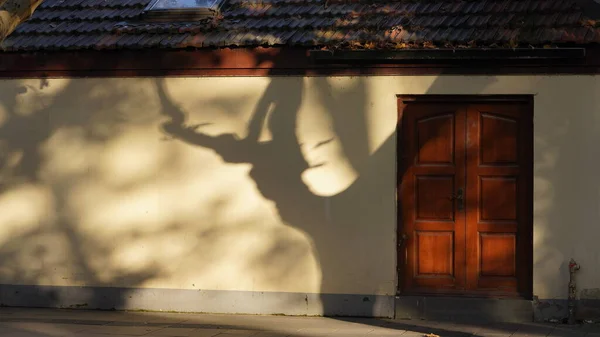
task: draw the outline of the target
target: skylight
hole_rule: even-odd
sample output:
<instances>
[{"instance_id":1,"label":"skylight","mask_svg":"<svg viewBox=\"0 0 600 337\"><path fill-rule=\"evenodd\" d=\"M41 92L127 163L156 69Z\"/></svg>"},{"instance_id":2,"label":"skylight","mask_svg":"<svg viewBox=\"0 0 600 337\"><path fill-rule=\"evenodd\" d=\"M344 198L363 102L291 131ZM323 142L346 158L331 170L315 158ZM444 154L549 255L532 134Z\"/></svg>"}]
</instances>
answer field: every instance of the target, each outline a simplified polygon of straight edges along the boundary
<instances>
[{"instance_id":1,"label":"skylight","mask_svg":"<svg viewBox=\"0 0 600 337\"><path fill-rule=\"evenodd\" d=\"M175 21L192 21L208 17L213 17L218 14L221 6L225 0L152 0L144 11L145 16L152 19Z\"/></svg>"}]
</instances>

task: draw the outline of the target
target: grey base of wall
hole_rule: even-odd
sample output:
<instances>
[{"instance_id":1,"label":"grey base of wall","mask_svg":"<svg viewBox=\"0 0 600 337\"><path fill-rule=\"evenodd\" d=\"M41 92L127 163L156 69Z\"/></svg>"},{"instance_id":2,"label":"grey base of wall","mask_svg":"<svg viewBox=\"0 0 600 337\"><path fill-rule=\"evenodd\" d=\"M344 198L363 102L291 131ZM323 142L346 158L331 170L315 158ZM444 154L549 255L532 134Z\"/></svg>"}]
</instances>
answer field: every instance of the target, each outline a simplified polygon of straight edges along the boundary
<instances>
[{"instance_id":1,"label":"grey base of wall","mask_svg":"<svg viewBox=\"0 0 600 337\"><path fill-rule=\"evenodd\" d=\"M446 321L511 322L553 321L560 322L568 317L568 301L561 299L553 299L541 300L536 298L534 301L514 299L461 298L455 297L402 296L397 296L395 306L395 319L420 319ZM600 300L582 299L576 302L576 319L580 321L586 320L600 322Z\"/></svg>"},{"instance_id":2,"label":"grey base of wall","mask_svg":"<svg viewBox=\"0 0 600 337\"><path fill-rule=\"evenodd\" d=\"M0 284L0 305L16 307L35 307L114 310L140 310L213 313L306 315L322 316L381 317L403 319L420 319L462 321L466 320L516 322L561 320L567 317L568 309L567 300L559 299L536 299L534 301L522 300L443 297L360 295L350 294L332 294L232 291L130 288L37 286ZM576 319L581 320L600 322L600 299L582 299L577 302Z\"/></svg>"},{"instance_id":3,"label":"grey base of wall","mask_svg":"<svg viewBox=\"0 0 600 337\"><path fill-rule=\"evenodd\" d=\"M0 305L18 307L35 307L122 310L139 310L242 314L267 314L372 317L383 317L392 318L394 314L394 296L339 294L232 291L206 290L194 290L143 288L74 287L11 285L1 284L0 289Z\"/></svg>"},{"instance_id":4,"label":"grey base of wall","mask_svg":"<svg viewBox=\"0 0 600 337\"><path fill-rule=\"evenodd\" d=\"M506 300L477 298L410 296L399 296L396 300L395 314L397 319L421 319L443 321L465 321L488 322L530 322L534 319L533 315L532 302L525 300Z\"/></svg>"},{"instance_id":5,"label":"grey base of wall","mask_svg":"<svg viewBox=\"0 0 600 337\"><path fill-rule=\"evenodd\" d=\"M568 317L568 301L564 299L536 299L533 300L534 315L537 321L561 321ZM576 321L585 321L600 322L600 299L580 299L576 301L575 314Z\"/></svg>"}]
</instances>

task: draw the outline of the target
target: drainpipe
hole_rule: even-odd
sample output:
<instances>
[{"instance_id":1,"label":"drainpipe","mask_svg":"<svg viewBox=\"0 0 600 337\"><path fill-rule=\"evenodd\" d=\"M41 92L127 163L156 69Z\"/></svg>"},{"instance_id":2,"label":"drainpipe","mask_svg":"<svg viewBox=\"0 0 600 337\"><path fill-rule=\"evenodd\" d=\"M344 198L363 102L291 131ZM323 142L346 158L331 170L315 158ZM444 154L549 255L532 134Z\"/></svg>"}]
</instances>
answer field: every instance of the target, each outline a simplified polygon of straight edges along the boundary
<instances>
[{"instance_id":1,"label":"drainpipe","mask_svg":"<svg viewBox=\"0 0 600 337\"><path fill-rule=\"evenodd\" d=\"M575 273L580 269L580 265L576 263L574 259L571 259L569 263L569 270L570 278L568 286L569 290L568 297L568 324L575 324L575 311L576 303L575 305L576 296L576 292Z\"/></svg>"}]
</instances>

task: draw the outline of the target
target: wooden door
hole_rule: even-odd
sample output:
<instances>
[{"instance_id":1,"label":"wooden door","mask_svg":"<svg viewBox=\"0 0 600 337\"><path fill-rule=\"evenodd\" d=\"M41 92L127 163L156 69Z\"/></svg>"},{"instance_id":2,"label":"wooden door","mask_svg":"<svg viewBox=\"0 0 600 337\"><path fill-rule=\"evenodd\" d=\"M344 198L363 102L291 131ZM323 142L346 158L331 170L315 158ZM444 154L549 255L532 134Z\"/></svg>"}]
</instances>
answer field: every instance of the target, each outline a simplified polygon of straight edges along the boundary
<instances>
[{"instance_id":1,"label":"wooden door","mask_svg":"<svg viewBox=\"0 0 600 337\"><path fill-rule=\"evenodd\" d=\"M529 297L531 291L532 209L531 174L532 152L532 122L531 105L526 102L462 103L455 101L427 102L416 101L405 103L401 101L402 124L399 145L400 170L399 203L400 216L399 257L404 263L401 271L402 291L406 293L469 295L478 296L512 296Z\"/></svg>"}]
</instances>

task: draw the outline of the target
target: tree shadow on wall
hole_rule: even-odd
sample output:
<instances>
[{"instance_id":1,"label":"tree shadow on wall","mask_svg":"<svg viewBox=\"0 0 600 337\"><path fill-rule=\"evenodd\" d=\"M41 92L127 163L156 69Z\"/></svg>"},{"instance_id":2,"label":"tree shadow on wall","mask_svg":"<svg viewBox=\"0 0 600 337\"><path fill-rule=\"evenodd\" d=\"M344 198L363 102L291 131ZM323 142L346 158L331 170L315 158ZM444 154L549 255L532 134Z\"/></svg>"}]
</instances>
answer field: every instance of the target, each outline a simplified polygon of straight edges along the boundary
<instances>
[{"instance_id":1,"label":"tree shadow on wall","mask_svg":"<svg viewBox=\"0 0 600 337\"><path fill-rule=\"evenodd\" d=\"M330 163L307 160L304 152L334 143L334 139L323 139L312 147L300 143L297 136L297 117L305 92L304 78L273 77L256 105L248 125L248 136L242 139L233 134L224 134L212 136L200 131L204 125L186 126L186 115L172 100L166 91L164 82L156 83L164 114L170 119L161 126L168 135L192 145L212 149L227 163L246 163L252 165L249 175L263 197L274 202L281 221L307 234L312 241L314 253L321 271L321 298L306 297L307 302L320 301L323 313L328 316L347 314L358 316L384 316L392 307L375 296L350 295L358 280L373 277L380 280L390 273L384 270L394 263L394 252L388 249L393 246L395 220L393 216L395 186L387 184L393 179L395 170L393 159L394 148L393 137L389 137L375 153L369 156L365 117L366 94L363 79L357 79L356 85L343 93L336 94L324 78L314 81L320 90L322 103L331 112L343 100L353 99L354 107L344 115L333 116L334 130L345 130L337 133L343 152L349 153L349 161L359 177L345 190L333 196L318 196L303 179L303 174L308 170L324 167ZM382 245L388 247L377 261L373 261L373 255L379 253L366 251ZM270 132L272 140L264 142L258 141L264 124ZM340 295L333 295L341 289L349 289ZM277 255L278 251L272 251L268 254ZM286 61L276 59L275 64ZM378 289L373 289L369 294L375 293ZM393 284L393 279L385 280Z\"/></svg>"},{"instance_id":2,"label":"tree shadow on wall","mask_svg":"<svg viewBox=\"0 0 600 337\"><path fill-rule=\"evenodd\" d=\"M17 81L2 83L0 95L0 112L5 112L0 127L0 199L5 206L17 202L16 206L4 210L4 220L11 224L11 228L3 228L5 237L0 248L0 262L2 277L0 288L0 306L24 305L35 307L66 307L96 309L111 309L124 307L130 296L128 289L114 286L126 284L134 287L156 276L161 271L155 264L134 271L104 263L102 270L111 276L99 275L97 260L108 257L113 247L108 247L103 240L86 232L73 214L69 214L70 201L80 183L85 184L87 170L61 175L46 174L53 170L52 165L58 165L62 168L81 162L82 157L63 155L73 149L63 147L57 152L49 153L52 142L69 139L68 144L89 144L93 142L103 145L118 132L119 124L126 121L122 116L111 114L103 115L114 101L125 99L126 95L118 90L104 90L101 80L82 83L71 81L61 89L51 88L58 93L50 98L35 94L49 86L48 80L41 79L38 87L34 81ZM84 286L43 286L44 283L82 284ZM108 102L103 95L98 95L99 88L114 100ZM41 213L38 223L27 223L34 217ZM58 162L49 162L53 156L59 156ZM30 214L19 213L19 207ZM24 200L27 204L18 204L19 200ZM85 109L91 105L98 109ZM100 124L107 127L100 130Z\"/></svg>"},{"instance_id":3,"label":"tree shadow on wall","mask_svg":"<svg viewBox=\"0 0 600 337\"><path fill-rule=\"evenodd\" d=\"M598 82L592 75L547 82L543 89L547 94L537 100L542 118L536 118L535 156L535 204L534 212L536 248L534 259L536 270L536 291L544 295L535 298L538 315L548 319L565 320L568 315L567 301L569 274L568 262L573 257L581 266L575 277L577 288L578 306L575 311L578 320L600 320L600 308L598 304L598 280L592 280L600 254L596 239L599 233L600 214L598 210L600 184L597 179L600 168L598 146L600 135L595 129L600 118L597 112L598 101ZM542 110L545 106L552 105L554 109ZM551 278L553 282L544 282Z\"/></svg>"}]
</instances>

